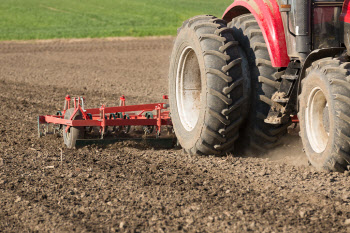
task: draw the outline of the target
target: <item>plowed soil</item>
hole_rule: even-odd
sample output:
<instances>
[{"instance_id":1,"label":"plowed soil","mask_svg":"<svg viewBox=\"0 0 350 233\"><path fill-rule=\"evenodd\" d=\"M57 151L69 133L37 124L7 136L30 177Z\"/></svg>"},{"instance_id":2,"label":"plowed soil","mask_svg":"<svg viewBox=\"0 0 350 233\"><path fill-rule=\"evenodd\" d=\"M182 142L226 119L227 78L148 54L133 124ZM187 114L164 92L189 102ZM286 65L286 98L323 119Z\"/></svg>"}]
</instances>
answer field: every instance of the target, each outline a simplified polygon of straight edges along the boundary
<instances>
[{"instance_id":1,"label":"plowed soil","mask_svg":"<svg viewBox=\"0 0 350 233\"><path fill-rule=\"evenodd\" d=\"M84 232L171 232L175 231L204 232L343 232L350 231L350 180L349 173L342 174L318 172L308 165L296 132L286 138L284 145L263 157L239 157L230 155L222 157L189 156L176 149L165 150L143 146L136 143L126 142L104 147L89 146L74 150L65 149L62 138L51 135L38 139L37 134L37 115L53 114L63 107L63 101L66 94L73 96L86 96L88 107L98 107L102 104L109 106L118 104L119 96L125 94L128 105L162 101L161 96L167 93L167 73L173 38L152 38L148 39L84 40L59 40L35 42L0 42L0 231L21 232L25 231Z\"/></svg>"}]
</instances>

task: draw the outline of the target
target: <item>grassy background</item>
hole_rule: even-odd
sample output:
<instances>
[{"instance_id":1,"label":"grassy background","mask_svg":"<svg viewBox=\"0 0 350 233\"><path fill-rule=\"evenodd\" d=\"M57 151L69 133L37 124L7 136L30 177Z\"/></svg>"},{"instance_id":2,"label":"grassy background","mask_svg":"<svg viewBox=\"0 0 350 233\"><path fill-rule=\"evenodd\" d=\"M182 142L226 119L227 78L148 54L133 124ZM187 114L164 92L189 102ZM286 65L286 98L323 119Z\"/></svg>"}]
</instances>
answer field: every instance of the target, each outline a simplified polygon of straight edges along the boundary
<instances>
[{"instance_id":1,"label":"grassy background","mask_svg":"<svg viewBox=\"0 0 350 233\"><path fill-rule=\"evenodd\" d=\"M175 35L177 29L185 19L201 14L211 14L221 17L224 11L234 0L0 0L0 40L67 38L101 37L120 36L139 36L162 35Z\"/></svg>"}]
</instances>

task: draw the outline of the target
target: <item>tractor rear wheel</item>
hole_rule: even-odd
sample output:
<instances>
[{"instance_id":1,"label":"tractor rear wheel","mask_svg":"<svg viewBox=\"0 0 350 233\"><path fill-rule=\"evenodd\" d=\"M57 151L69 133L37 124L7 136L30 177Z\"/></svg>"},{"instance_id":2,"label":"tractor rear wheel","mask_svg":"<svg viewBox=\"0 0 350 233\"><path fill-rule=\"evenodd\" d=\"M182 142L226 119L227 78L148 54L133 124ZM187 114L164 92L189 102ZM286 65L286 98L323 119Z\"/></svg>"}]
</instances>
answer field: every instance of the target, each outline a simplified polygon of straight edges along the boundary
<instances>
[{"instance_id":1,"label":"tractor rear wheel","mask_svg":"<svg viewBox=\"0 0 350 233\"><path fill-rule=\"evenodd\" d=\"M271 99L273 94L277 91L280 84L278 80L283 73L276 68L272 66L268 50L261 30L255 18L252 14L244 14L233 19L228 25L234 32L234 37L241 45L247 57L250 73L251 92L249 100L250 102L248 117L242 127L240 139L237 143L242 151L249 148L254 150L256 153L264 152L278 145L283 135L287 133L287 128L289 124L281 125L272 125L264 122L270 109L272 103Z\"/></svg>"},{"instance_id":2,"label":"tractor rear wheel","mask_svg":"<svg viewBox=\"0 0 350 233\"><path fill-rule=\"evenodd\" d=\"M84 137L84 127L69 127L68 131L66 133L66 127L68 126L64 126L63 129L63 133L64 143L67 147L68 148L72 149L73 148L76 146L76 140L79 139L83 139ZM64 119L70 119L75 109L73 108L71 108L67 110L64 116ZM72 119L73 120L82 120L83 118L82 114L79 110Z\"/></svg>"},{"instance_id":3,"label":"tractor rear wheel","mask_svg":"<svg viewBox=\"0 0 350 233\"><path fill-rule=\"evenodd\" d=\"M242 57L239 51L238 42L233 39L232 30L228 28L225 21L209 15L202 15L190 19L184 22L178 33L173 49L170 62L169 81L169 90L171 115L174 128L178 141L186 153L193 154L224 154L233 150L233 145L238 136L239 127L244 117L242 113L245 101L244 96L244 80L241 70Z\"/></svg>"},{"instance_id":4,"label":"tractor rear wheel","mask_svg":"<svg viewBox=\"0 0 350 233\"><path fill-rule=\"evenodd\" d=\"M302 81L302 91L299 97L300 110L298 115L300 122L300 132L305 152L310 162L316 169L321 170L336 171L343 172L349 164L350 160L350 77L350 63L342 63L337 59L329 58L325 58L315 62L308 68L306 77Z\"/></svg>"}]
</instances>

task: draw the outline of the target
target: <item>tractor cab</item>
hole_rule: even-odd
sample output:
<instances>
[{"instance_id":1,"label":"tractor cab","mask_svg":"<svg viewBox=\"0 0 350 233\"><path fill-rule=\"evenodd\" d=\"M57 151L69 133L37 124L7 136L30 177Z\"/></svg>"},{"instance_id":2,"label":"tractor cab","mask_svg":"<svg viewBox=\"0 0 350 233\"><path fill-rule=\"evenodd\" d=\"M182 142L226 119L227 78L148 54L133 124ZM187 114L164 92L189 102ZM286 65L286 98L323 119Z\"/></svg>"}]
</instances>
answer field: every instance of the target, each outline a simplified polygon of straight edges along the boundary
<instances>
[{"instance_id":1,"label":"tractor cab","mask_svg":"<svg viewBox=\"0 0 350 233\"><path fill-rule=\"evenodd\" d=\"M311 1L299 0L285 0L280 3L281 14L285 30L288 53L289 57L301 58L299 60L304 60L309 53L314 50L326 48L339 47L344 46L343 31L342 25L340 19L344 2L343 0L315 0Z\"/></svg>"}]
</instances>

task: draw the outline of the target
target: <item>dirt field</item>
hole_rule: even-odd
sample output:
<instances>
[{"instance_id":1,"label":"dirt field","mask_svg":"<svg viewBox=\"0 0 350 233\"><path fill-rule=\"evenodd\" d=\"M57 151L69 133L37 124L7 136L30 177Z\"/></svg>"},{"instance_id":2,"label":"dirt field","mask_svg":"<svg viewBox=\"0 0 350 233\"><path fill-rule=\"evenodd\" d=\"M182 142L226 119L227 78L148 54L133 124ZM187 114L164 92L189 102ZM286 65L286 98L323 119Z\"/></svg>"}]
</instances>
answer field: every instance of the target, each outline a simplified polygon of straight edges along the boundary
<instances>
[{"instance_id":1,"label":"dirt field","mask_svg":"<svg viewBox=\"0 0 350 233\"><path fill-rule=\"evenodd\" d=\"M272 151L266 158L221 157L186 156L179 150L162 150L143 147L134 143L120 143L103 149L96 146L85 147L77 150L64 149L62 138L51 136L37 139L37 115L50 114L63 107L63 101L66 94L73 96L85 95L89 107L98 107L103 103L116 106L120 94L125 94L129 104L161 101L161 95L167 93L167 80L168 64L173 38L149 39L61 41L17 43L7 42L0 43L0 206L0 232L46 231L65 232L77 231L102 232L118 231L137 232L171 232L175 231L206 232L224 231L231 232L350 232L350 179L349 174L327 173L317 172L308 166L297 136L289 136L284 147Z\"/></svg>"}]
</instances>

